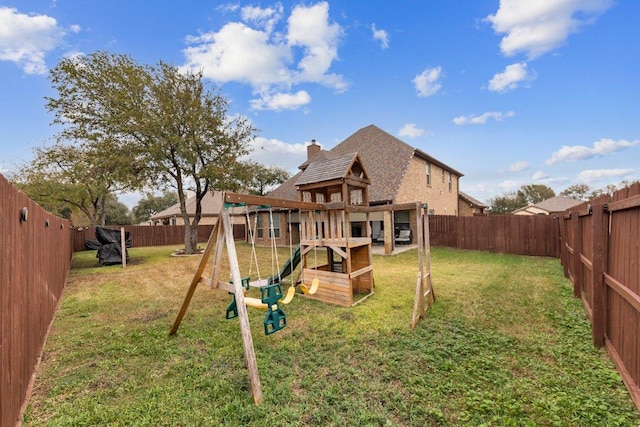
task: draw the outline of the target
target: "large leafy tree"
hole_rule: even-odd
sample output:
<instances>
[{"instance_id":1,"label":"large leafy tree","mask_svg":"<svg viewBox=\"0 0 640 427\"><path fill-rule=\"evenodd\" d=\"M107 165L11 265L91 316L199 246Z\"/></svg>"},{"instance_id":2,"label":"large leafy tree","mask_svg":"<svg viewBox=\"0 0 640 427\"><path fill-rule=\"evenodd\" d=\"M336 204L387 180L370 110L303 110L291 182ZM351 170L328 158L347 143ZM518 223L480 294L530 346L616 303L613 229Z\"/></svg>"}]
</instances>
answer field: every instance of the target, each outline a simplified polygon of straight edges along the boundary
<instances>
[{"instance_id":1,"label":"large leafy tree","mask_svg":"<svg viewBox=\"0 0 640 427\"><path fill-rule=\"evenodd\" d=\"M132 222L132 218L130 209L126 205L121 202L113 195L108 195L106 202L106 225L130 225Z\"/></svg>"},{"instance_id":2,"label":"large leafy tree","mask_svg":"<svg viewBox=\"0 0 640 427\"><path fill-rule=\"evenodd\" d=\"M267 194L273 187L283 183L290 178L290 173L282 168L276 166L268 167L259 163L253 162L246 162L245 172L246 170L245 187L253 194L263 196Z\"/></svg>"},{"instance_id":3,"label":"large leafy tree","mask_svg":"<svg viewBox=\"0 0 640 427\"><path fill-rule=\"evenodd\" d=\"M522 207L527 205L522 198L518 197L518 193L514 191L496 197L489 200L490 205L489 210L492 214L508 214Z\"/></svg>"},{"instance_id":4,"label":"large leafy tree","mask_svg":"<svg viewBox=\"0 0 640 427\"><path fill-rule=\"evenodd\" d=\"M205 87L202 74L182 70L163 62L153 65L140 65L127 55L119 55L106 52L97 52L86 56L63 59L51 72L52 85L59 95L47 99L47 108L55 114L54 123L64 126L59 135L61 139L86 141L90 144L107 141L113 144L115 152L123 151L127 155L119 169L136 177L136 181L155 188L173 187L177 192L185 228L185 251L192 254L197 246L197 228L202 213L201 202L205 194L212 189L236 189L241 185L243 166L237 159L248 153L248 144L256 131L245 117L229 115L227 98ZM194 190L196 199L195 215L191 218L186 210L185 193L187 189Z\"/></svg>"},{"instance_id":5,"label":"large leafy tree","mask_svg":"<svg viewBox=\"0 0 640 427\"><path fill-rule=\"evenodd\" d=\"M568 187L559 194L562 196L569 197L578 200L587 201L594 197L598 195L597 190L593 190L589 185L585 184L575 184Z\"/></svg>"},{"instance_id":6,"label":"large leafy tree","mask_svg":"<svg viewBox=\"0 0 640 427\"><path fill-rule=\"evenodd\" d=\"M545 185L533 184L535 185L523 185L518 190L501 195L489 200L490 206L489 211L493 214L507 214L530 204L535 204L547 199L555 196L554 190Z\"/></svg>"},{"instance_id":7,"label":"large leafy tree","mask_svg":"<svg viewBox=\"0 0 640 427\"><path fill-rule=\"evenodd\" d=\"M546 185L536 184L526 185L521 186L517 193L518 199L524 202L525 205L530 204L536 204L555 196L555 191Z\"/></svg>"},{"instance_id":8,"label":"large leafy tree","mask_svg":"<svg viewBox=\"0 0 640 427\"><path fill-rule=\"evenodd\" d=\"M140 223L148 220L151 216L168 208L178 202L178 196L175 192L165 191L162 195L158 196L150 193L145 195L132 210L132 213L135 223Z\"/></svg>"},{"instance_id":9,"label":"large leafy tree","mask_svg":"<svg viewBox=\"0 0 640 427\"><path fill-rule=\"evenodd\" d=\"M133 188L132 182L133 174L125 178L119 176L122 152L103 155L104 144L94 143L90 145L87 141L73 144L59 142L49 146L35 148L33 159L22 167L14 177L15 183L33 199L50 212L70 219L71 212L80 212L86 219L81 223L95 225L105 225L109 209L108 198L115 198L114 193Z\"/></svg>"}]
</instances>

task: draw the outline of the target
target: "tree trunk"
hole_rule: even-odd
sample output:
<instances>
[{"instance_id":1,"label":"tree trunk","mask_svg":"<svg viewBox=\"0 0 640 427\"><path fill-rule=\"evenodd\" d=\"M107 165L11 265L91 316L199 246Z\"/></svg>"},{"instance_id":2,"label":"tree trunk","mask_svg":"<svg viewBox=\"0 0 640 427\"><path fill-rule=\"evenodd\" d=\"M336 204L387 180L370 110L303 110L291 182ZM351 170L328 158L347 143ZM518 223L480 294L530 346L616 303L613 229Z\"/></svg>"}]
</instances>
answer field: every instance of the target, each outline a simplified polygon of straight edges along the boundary
<instances>
[{"instance_id":1,"label":"tree trunk","mask_svg":"<svg viewBox=\"0 0 640 427\"><path fill-rule=\"evenodd\" d=\"M185 223L185 233L184 237L185 247L185 254L195 254L197 250L198 240L198 224L195 220L191 222L187 220Z\"/></svg>"},{"instance_id":2,"label":"tree trunk","mask_svg":"<svg viewBox=\"0 0 640 427\"><path fill-rule=\"evenodd\" d=\"M100 224L103 228L106 224L106 197L102 197L100 200L100 210L99 208L100 214Z\"/></svg>"},{"instance_id":3,"label":"tree trunk","mask_svg":"<svg viewBox=\"0 0 640 427\"><path fill-rule=\"evenodd\" d=\"M184 238L185 250L185 254L194 254L197 246L192 243L192 236L193 232L192 231L193 229L191 224L188 218L185 222L184 229Z\"/></svg>"},{"instance_id":4,"label":"tree trunk","mask_svg":"<svg viewBox=\"0 0 640 427\"><path fill-rule=\"evenodd\" d=\"M198 244L198 227L197 222L196 224L192 224L192 226L189 234L190 244L193 249L193 254L197 250Z\"/></svg>"}]
</instances>

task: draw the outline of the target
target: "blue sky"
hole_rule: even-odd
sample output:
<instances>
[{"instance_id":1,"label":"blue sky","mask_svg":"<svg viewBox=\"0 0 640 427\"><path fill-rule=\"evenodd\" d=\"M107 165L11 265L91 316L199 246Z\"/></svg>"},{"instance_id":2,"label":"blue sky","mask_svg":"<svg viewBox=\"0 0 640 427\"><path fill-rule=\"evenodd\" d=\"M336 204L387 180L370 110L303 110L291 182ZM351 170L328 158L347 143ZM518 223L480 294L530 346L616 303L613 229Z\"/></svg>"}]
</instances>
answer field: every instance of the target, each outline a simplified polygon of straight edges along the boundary
<instances>
[{"instance_id":1,"label":"blue sky","mask_svg":"<svg viewBox=\"0 0 640 427\"><path fill-rule=\"evenodd\" d=\"M230 100L230 113L248 116L259 131L252 158L268 165L277 165L294 172L305 159L305 145L313 138L328 150L362 127L372 123L463 173L460 189L483 201L528 184L546 184L558 192L573 184L585 183L595 188L640 178L640 6L639 0L514 0L308 1L278 2L136 1L0 0L0 172L7 174L32 157L32 147L49 142L55 130L49 125L54 117L44 109L44 97L53 95L47 73L62 57L104 50L129 54L140 63L166 62L198 70ZM134 205L136 196L126 195L120 200Z\"/></svg>"}]
</instances>

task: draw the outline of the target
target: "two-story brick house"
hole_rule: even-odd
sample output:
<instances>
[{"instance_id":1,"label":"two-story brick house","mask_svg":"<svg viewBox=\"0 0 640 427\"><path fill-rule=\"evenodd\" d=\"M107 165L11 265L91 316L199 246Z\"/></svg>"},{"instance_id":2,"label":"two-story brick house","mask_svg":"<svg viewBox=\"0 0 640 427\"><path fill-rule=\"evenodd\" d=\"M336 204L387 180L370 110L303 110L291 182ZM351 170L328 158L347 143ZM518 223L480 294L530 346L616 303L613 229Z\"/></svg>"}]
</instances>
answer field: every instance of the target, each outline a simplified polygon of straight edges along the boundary
<instances>
[{"instance_id":1,"label":"two-story brick house","mask_svg":"<svg viewBox=\"0 0 640 427\"><path fill-rule=\"evenodd\" d=\"M352 153L357 153L370 179L369 200L371 205L399 204L416 202L427 203L429 214L450 215L458 215L458 203L459 181L463 174L421 150L411 146L374 125L369 125L356 132L330 150L323 150L314 140L307 148L307 160L300 167L301 171L268 195L271 197L298 200L299 196L296 184L306 168L312 163L340 157ZM414 223L415 211L395 211L393 222L396 234L400 229L410 229ZM374 239L382 235L384 222L381 213L379 218L373 218L372 225Z\"/></svg>"}]
</instances>

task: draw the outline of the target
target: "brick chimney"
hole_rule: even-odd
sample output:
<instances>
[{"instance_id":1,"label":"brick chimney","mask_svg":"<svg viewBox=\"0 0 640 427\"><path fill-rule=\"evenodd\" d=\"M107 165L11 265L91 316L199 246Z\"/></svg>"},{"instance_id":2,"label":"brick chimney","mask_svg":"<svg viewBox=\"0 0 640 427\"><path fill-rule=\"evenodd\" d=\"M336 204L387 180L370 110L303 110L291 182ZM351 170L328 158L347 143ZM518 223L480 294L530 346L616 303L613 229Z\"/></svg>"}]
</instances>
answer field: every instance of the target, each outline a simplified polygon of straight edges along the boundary
<instances>
[{"instance_id":1,"label":"brick chimney","mask_svg":"<svg viewBox=\"0 0 640 427\"><path fill-rule=\"evenodd\" d=\"M316 144L316 140L312 138L311 143L311 144L307 146L307 160L311 160L314 157L319 153L320 153L321 149L320 145Z\"/></svg>"}]
</instances>

